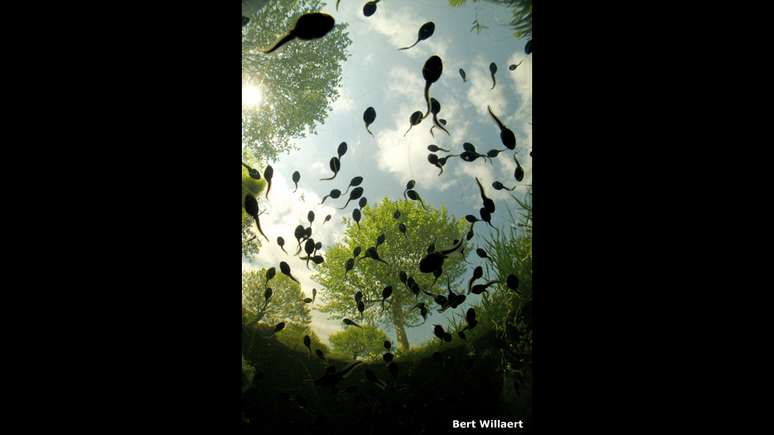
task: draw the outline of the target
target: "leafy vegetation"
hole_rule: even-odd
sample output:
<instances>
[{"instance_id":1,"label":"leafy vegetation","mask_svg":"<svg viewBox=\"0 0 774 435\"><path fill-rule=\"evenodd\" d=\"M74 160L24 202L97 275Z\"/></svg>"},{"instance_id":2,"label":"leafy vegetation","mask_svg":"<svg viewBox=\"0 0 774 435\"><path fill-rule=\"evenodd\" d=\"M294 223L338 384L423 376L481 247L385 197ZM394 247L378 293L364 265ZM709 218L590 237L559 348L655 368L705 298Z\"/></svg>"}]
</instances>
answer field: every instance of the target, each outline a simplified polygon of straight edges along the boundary
<instances>
[{"instance_id":1,"label":"leafy vegetation","mask_svg":"<svg viewBox=\"0 0 774 435\"><path fill-rule=\"evenodd\" d=\"M418 303L423 302L430 305L432 298L423 292L415 296L399 279L399 271L403 271L417 282L422 290L435 294L445 292L447 281L454 283L464 272L463 256L457 254L451 255L445 263L443 276L435 282L433 275L420 272L418 266L420 259L427 254L428 245L432 243L440 250L453 246L455 240L463 238L467 230L467 223L462 219L457 219L449 215L445 209L423 208L414 201L402 200L394 201L384 198L382 202L364 209L362 220L358 226L352 221L348 221L343 239L326 251L326 262L318 266L314 279L326 289L323 293L321 311L335 316L356 319L360 318L354 298L356 292L361 290L366 307L362 317L366 323L393 327L397 335L399 350L408 350L410 346L405 327L421 322L420 310L415 308ZM352 270L346 273L345 264L359 245L364 253L367 248L375 245L378 237L383 234L386 242L378 247L378 254L387 264L363 257L357 259ZM382 305L382 292L387 285L392 287L392 294ZM405 224L406 234L400 233L399 223ZM394 219L395 210L401 211L400 219Z\"/></svg>"},{"instance_id":2,"label":"leafy vegetation","mask_svg":"<svg viewBox=\"0 0 774 435\"><path fill-rule=\"evenodd\" d=\"M368 325L362 325L362 327L350 327L340 332L331 335L329 339L334 350L343 355L352 355L353 360L361 357L372 359L382 356L380 355L386 351L382 344L389 339L383 331L375 327Z\"/></svg>"},{"instance_id":3,"label":"leafy vegetation","mask_svg":"<svg viewBox=\"0 0 774 435\"><path fill-rule=\"evenodd\" d=\"M242 67L243 81L258 87L263 93L263 101L258 110L242 110L242 142L243 154L263 162L273 160L281 153L292 149L291 140L302 138L307 133L314 134L318 125L324 121L329 111L329 106L338 96L338 89L341 82L342 64L348 56L347 48L352 43L346 31L347 24L339 23L326 37L312 42L296 41L290 43L270 55L262 54L261 50L271 46L290 29L301 15L307 12L320 10L323 4L322 0L285 0L270 2L259 9L242 31Z\"/></svg>"},{"instance_id":4,"label":"leafy vegetation","mask_svg":"<svg viewBox=\"0 0 774 435\"><path fill-rule=\"evenodd\" d=\"M484 0L491 3L503 5L510 7L512 11L512 18L509 24L514 31L513 35L518 38L530 37L532 33L532 0ZM453 7L463 7L467 2L467 0L448 0L449 5ZM479 33L483 29L488 27L483 25L476 19L473 23L473 28L470 30L475 30ZM482 0L471 0L475 3Z\"/></svg>"},{"instance_id":5,"label":"leafy vegetation","mask_svg":"<svg viewBox=\"0 0 774 435\"><path fill-rule=\"evenodd\" d=\"M305 296L299 285L288 277L279 272L266 284L266 268L255 271L246 272L242 274L242 304L246 314L244 320L246 324L262 322L273 326L280 322L290 322L306 326L311 322L311 312L304 300ZM267 287L272 290L270 297L265 298Z\"/></svg>"}]
</instances>

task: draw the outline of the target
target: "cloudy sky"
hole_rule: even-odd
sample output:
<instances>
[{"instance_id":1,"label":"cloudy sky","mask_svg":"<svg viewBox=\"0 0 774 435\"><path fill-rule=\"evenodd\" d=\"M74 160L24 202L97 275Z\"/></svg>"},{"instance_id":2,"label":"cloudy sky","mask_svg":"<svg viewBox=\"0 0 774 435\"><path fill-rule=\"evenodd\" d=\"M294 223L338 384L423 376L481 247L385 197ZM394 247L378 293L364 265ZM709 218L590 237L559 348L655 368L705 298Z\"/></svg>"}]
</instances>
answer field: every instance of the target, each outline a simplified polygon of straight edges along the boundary
<instances>
[{"instance_id":1,"label":"cloudy sky","mask_svg":"<svg viewBox=\"0 0 774 435\"><path fill-rule=\"evenodd\" d=\"M469 4L461 8L450 8L445 0L386 1L379 3L377 12L368 19L362 15L362 1L352 8L353 0L342 0L339 12L335 11L335 0L331 0L323 10L349 26L351 56L343 66L342 88L325 123L317 127L317 133L296 142L298 150L284 155L272 163L275 173L266 214L261 216L262 226L272 239L281 235L292 244L295 225L306 224L307 211L314 210L316 217L314 238L331 247L343 233L342 217L351 215L352 205L343 211L332 207L337 200L320 207L321 198L334 188L344 191L349 180L356 175L364 176L363 186L370 205L386 197L399 198L408 179L417 180L417 190L426 202L438 207L442 205L455 215L477 214L481 201L474 177L478 177L498 206L492 222L500 228L512 225L505 206L515 211L517 206L507 192L491 189L491 182L498 180L510 187L515 186L513 152L502 153L491 163L479 160L467 164L456 158L449 160L442 175L427 162L427 146L431 143L460 154L463 142L470 142L482 153L494 148L502 149L498 128L487 112L487 104L517 136L517 157L525 171L525 179L514 193L521 197L531 180L531 70L531 58L524 54L525 40L516 40L507 24L512 16L509 9L483 2ZM431 121L429 117L404 137L412 111L426 111L422 66L432 54L443 59L443 75L431 88L431 95L443 105L438 117L446 120L450 136L434 128L434 139L429 132ZM281 260L287 260L307 295L316 287L322 292L300 260L288 257L274 244L264 244L255 259L242 261L244 270L278 265ZM329 319L323 314L313 310L313 328L323 341L343 327L340 319ZM444 314L431 317L423 326L407 330L412 346L431 338L433 323L443 323ZM330 175L328 163L342 140L348 143L348 152L342 159L342 169L333 182L316 181ZM420 25L431 20L436 26L433 36L407 51L396 50L415 43ZM362 118L364 110L370 106L375 108L378 117L370 127L373 137L366 132ZM291 174L298 169L302 175L298 190L294 194ZM334 216L324 231L317 231L318 221L328 214ZM490 62L497 63L496 85L493 91L489 67ZM469 31L475 19L489 27L478 33ZM463 83L458 71L462 67L467 75L467 83ZM523 62L514 72L507 66ZM479 299L472 295L465 306ZM394 332L387 329L386 333L394 339ZM474 253L470 261L477 265Z\"/></svg>"}]
</instances>

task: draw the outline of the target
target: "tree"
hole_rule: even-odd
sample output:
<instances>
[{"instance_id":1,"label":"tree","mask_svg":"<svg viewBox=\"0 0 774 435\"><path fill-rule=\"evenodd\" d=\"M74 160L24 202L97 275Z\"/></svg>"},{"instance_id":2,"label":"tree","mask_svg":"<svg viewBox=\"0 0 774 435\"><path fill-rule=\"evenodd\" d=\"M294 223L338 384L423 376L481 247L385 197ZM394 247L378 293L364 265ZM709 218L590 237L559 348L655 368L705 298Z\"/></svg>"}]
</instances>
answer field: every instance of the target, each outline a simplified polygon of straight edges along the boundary
<instances>
[{"instance_id":1,"label":"tree","mask_svg":"<svg viewBox=\"0 0 774 435\"><path fill-rule=\"evenodd\" d=\"M403 271L417 282L422 290L435 294L446 293L447 279L453 284L464 272L463 256L458 252L451 255L444 264L444 275L434 284L434 275L419 272L418 262L427 254L428 245L434 242L436 249L449 249L454 240L464 238L469 225L462 219L457 219L449 215L445 209L423 208L414 201L391 201L385 198L380 204L366 207L359 226L347 219L344 239L326 251L326 262L317 266L314 279L323 286L321 311L352 319L361 318L353 294L361 290L366 307L363 319L368 324L392 325L396 333L400 351L409 350L409 343L405 328L421 318L417 303L424 302L431 309L432 298L424 293L415 296L399 279L399 272ZM345 274L345 262L352 257L355 246L360 246L363 252L374 244L380 234L385 234L385 242L378 247L378 253L389 265L361 256L352 270ZM394 289L382 308L382 291L388 285ZM403 223L407 230L405 235L398 230L399 223ZM396 220L392 214L399 209L402 216Z\"/></svg>"},{"instance_id":2,"label":"tree","mask_svg":"<svg viewBox=\"0 0 774 435\"><path fill-rule=\"evenodd\" d=\"M267 284L265 283L266 269L242 273L242 300L243 308L248 312L246 322L262 322L272 326L280 322L291 322L306 325L311 324L311 315L310 310L304 302L305 295L298 284L277 270L273 279ZM268 287L272 289L272 294L268 300L265 299L265 289Z\"/></svg>"},{"instance_id":3,"label":"tree","mask_svg":"<svg viewBox=\"0 0 774 435\"><path fill-rule=\"evenodd\" d=\"M262 53L293 27L297 19L304 13L321 9L322 0L285 0L270 2L256 12L242 31L242 59L243 81L258 86L263 94L263 101L259 107L242 111L242 142L243 154L251 155L261 161L274 160L279 153L292 149L290 140L302 138L307 130L313 134L316 126L324 121L329 111L329 106L338 96L338 88L341 82L342 64L348 56L347 48L351 43L346 30L347 24L338 23L324 38L310 41L294 40L271 54Z\"/></svg>"},{"instance_id":4,"label":"tree","mask_svg":"<svg viewBox=\"0 0 774 435\"><path fill-rule=\"evenodd\" d=\"M371 357L379 355L385 351L383 344L388 339L383 331L373 326L367 325L362 325L362 327L349 327L343 331L331 335L329 339L334 350L345 355L352 355L354 360L360 357Z\"/></svg>"}]
</instances>

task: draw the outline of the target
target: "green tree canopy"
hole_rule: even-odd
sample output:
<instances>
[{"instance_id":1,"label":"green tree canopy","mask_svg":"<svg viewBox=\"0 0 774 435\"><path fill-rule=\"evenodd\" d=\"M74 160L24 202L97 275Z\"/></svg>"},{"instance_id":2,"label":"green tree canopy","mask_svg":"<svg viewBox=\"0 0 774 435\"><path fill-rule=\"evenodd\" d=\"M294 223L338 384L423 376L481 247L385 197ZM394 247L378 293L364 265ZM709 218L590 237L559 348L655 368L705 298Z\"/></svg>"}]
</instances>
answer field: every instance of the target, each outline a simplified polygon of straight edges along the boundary
<instances>
[{"instance_id":1,"label":"green tree canopy","mask_svg":"<svg viewBox=\"0 0 774 435\"><path fill-rule=\"evenodd\" d=\"M242 301L243 309L247 311L246 322L262 322L273 326L280 322L290 322L302 325L308 325L312 322L310 310L303 301L305 297L299 285L288 277L282 274L277 270L273 279L266 284L266 268L255 271L247 272L242 274ZM272 289L272 296L266 301L264 294L267 287Z\"/></svg>"},{"instance_id":2,"label":"green tree canopy","mask_svg":"<svg viewBox=\"0 0 774 435\"><path fill-rule=\"evenodd\" d=\"M373 326L367 325L362 325L362 327L350 327L340 332L331 335L329 339L334 351L338 352L345 355L352 355L353 359L360 357L372 358L381 354L386 350L383 346L384 341L389 340L383 331Z\"/></svg>"},{"instance_id":3,"label":"green tree canopy","mask_svg":"<svg viewBox=\"0 0 774 435\"><path fill-rule=\"evenodd\" d=\"M396 333L400 350L404 351L410 348L405 328L421 320L420 311L414 307L420 302L425 302L429 309L433 299L422 292L417 298L399 281L399 272L403 271L417 282L422 290L435 294L446 293L447 277L452 284L463 274L465 265L462 254L454 253L444 263L444 275L434 284L434 275L419 272L419 262L427 253L428 246L433 242L438 250L452 247L454 240L464 238L469 225L462 219L457 219L447 213L446 209L422 208L414 201L391 201L385 198L381 203L366 207L359 226L347 219L344 239L326 250L326 261L317 267L314 279L323 286L321 311L356 320L361 318L353 295L361 290L366 307L364 315L365 324L391 325ZM389 265L361 256L356 262L354 268L345 275L345 263L352 255L356 246L360 246L363 252L368 248L375 245L380 234L385 234L385 242L378 247L378 253ZM381 299L383 289L389 285L394 290L382 309ZM407 230L405 235L398 230L399 223L403 223ZM392 217L395 210L400 210L401 215L399 219Z\"/></svg>"},{"instance_id":4,"label":"green tree canopy","mask_svg":"<svg viewBox=\"0 0 774 435\"><path fill-rule=\"evenodd\" d=\"M329 106L338 96L338 88L341 81L342 65L348 55L347 47L351 44L345 24L337 23L334 29L321 39L309 41L294 40L269 55L261 52L271 46L293 27L297 19L304 13L320 10L323 4L322 0L285 0L270 2L256 12L242 31L242 59L243 81L259 87L263 96L263 101L258 108L242 110L242 153L262 161L275 159L278 154L291 149L290 140L303 137L306 131L314 134L316 125L321 124L329 112Z\"/></svg>"}]
</instances>

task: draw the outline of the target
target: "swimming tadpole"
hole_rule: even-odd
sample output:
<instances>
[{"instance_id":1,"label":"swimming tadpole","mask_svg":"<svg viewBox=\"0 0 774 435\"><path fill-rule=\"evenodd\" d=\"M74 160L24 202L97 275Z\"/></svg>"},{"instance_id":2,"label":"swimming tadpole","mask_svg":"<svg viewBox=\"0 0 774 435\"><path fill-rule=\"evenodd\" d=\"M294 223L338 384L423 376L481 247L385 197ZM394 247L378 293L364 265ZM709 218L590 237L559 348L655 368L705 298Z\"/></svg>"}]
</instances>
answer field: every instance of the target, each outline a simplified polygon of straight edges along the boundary
<instances>
[{"instance_id":1,"label":"swimming tadpole","mask_svg":"<svg viewBox=\"0 0 774 435\"><path fill-rule=\"evenodd\" d=\"M423 24L418 31L418 36L417 41L413 44L409 46L398 49L401 50L405 50L409 49L413 47L421 41L425 40L432 36L434 32L435 28L435 24L432 22L428 22Z\"/></svg>"},{"instance_id":2,"label":"swimming tadpole","mask_svg":"<svg viewBox=\"0 0 774 435\"><path fill-rule=\"evenodd\" d=\"M370 131L369 126L375 121L376 115L375 109L372 107L368 107L365 111L363 115L363 119L365 124L365 127L369 134L373 136L373 133Z\"/></svg>"},{"instance_id":3,"label":"swimming tadpole","mask_svg":"<svg viewBox=\"0 0 774 435\"><path fill-rule=\"evenodd\" d=\"M491 64L490 62L489 68L491 76L493 83L492 88L489 90L494 89L494 88L496 84L495 74L497 71L497 66L493 61Z\"/></svg>"},{"instance_id":4,"label":"swimming tadpole","mask_svg":"<svg viewBox=\"0 0 774 435\"><path fill-rule=\"evenodd\" d=\"M404 138L406 136L409 131L413 128L413 126L417 125L421 123L423 119L423 115L421 111L415 111L410 117L410 126L404 134Z\"/></svg>"},{"instance_id":5,"label":"swimming tadpole","mask_svg":"<svg viewBox=\"0 0 774 435\"><path fill-rule=\"evenodd\" d=\"M427 111L424 116L426 117L431 111L429 92L431 85L437 81L441 77L443 69L443 64L441 59L438 55L433 55L427 60L423 66L422 73L425 82L424 94L427 105Z\"/></svg>"},{"instance_id":6,"label":"swimming tadpole","mask_svg":"<svg viewBox=\"0 0 774 435\"><path fill-rule=\"evenodd\" d=\"M303 40L310 40L322 38L333 29L335 22L334 18L330 15L318 12L311 12L303 15L297 20L293 29L285 36L281 39L271 48L263 53L269 54L296 38Z\"/></svg>"},{"instance_id":7,"label":"swimming tadpole","mask_svg":"<svg viewBox=\"0 0 774 435\"><path fill-rule=\"evenodd\" d=\"M363 7L363 12L364 16L369 17L373 15L376 12L377 8L377 3L381 0L374 0L366 3Z\"/></svg>"},{"instance_id":8,"label":"swimming tadpole","mask_svg":"<svg viewBox=\"0 0 774 435\"><path fill-rule=\"evenodd\" d=\"M245 196L245 200L244 207L247 214L249 215L255 220L258 231L267 241L269 241L268 237L264 233L260 225L259 214L259 208L257 200L251 195L249 194Z\"/></svg>"},{"instance_id":9,"label":"swimming tadpole","mask_svg":"<svg viewBox=\"0 0 774 435\"><path fill-rule=\"evenodd\" d=\"M297 191L298 187L298 182L300 181L301 175L299 171L294 171L292 175L292 180L294 184L295 188L294 187L293 193L295 193Z\"/></svg>"},{"instance_id":10,"label":"swimming tadpole","mask_svg":"<svg viewBox=\"0 0 774 435\"><path fill-rule=\"evenodd\" d=\"M332 177L320 179L320 181L325 181L334 179L340 170L341 165L338 157L332 157L329 163L329 167L333 173Z\"/></svg>"},{"instance_id":11,"label":"swimming tadpole","mask_svg":"<svg viewBox=\"0 0 774 435\"><path fill-rule=\"evenodd\" d=\"M497 124L501 132L500 133L501 141L505 147L510 150L514 150L516 145L516 140L515 135L512 130L506 127L492 111L490 106L487 106L488 111L491 116Z\"/></svg>"}]
</instances>

